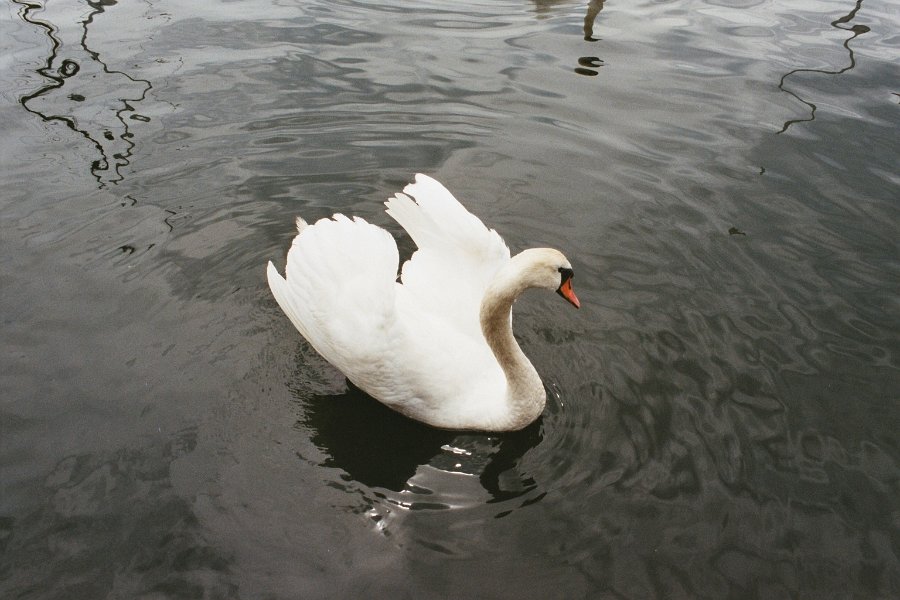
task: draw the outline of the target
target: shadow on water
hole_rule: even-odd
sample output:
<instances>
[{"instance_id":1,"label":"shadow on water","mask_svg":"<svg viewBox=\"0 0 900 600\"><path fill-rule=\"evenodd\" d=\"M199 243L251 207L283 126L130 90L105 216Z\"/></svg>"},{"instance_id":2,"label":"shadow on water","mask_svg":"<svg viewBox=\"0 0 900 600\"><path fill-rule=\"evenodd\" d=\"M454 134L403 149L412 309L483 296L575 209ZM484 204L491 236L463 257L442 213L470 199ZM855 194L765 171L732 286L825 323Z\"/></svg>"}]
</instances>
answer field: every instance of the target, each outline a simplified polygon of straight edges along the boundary
<instances>
[{"instance_id":1,"label":"shadow on water","mask_svg":"<svg viewBox=\"0 0 900 600\"><path fill-rule=\"evenodd\" d=\"M864 25L853 25L849 27L841 26L853 20L858 12L862 7L862 0L857 0L854 8L847 14L831 22L830 26L851 32L851 36L844 41L842 45L847 50L850 62L848 66L838 70L811 69L807 68L794 69L783 75L779 82L778 87L785 92L810 108L810 114L808 118L787 120L778 134L783 133L792 125L797 123L814 121L817 108L815 104L804 99L784 86L787 78L800 73L815 73L827 75L840 75L852 69L856 66L855 54L848 44L858 36L869 32L870 28Z\"/></svg>"},{"instance_id":2,"label":"shadow on water","mask_svg":"<svg viewBox=\"0 0 900 600\"><path fill-rule=\"evenodd\" d=\"M83 0L59 5L45 1L12 0L21 7L19 14L23 20L44 30L50 43L50 53L42 67L36 71L50 82L18 99L24 108L47 122L58 121L90 141L100 155L91 165L91 173L101 185L122 181L120 169L128 164L135 145L128 121L149 121L149 117L136 113L133 104L142 101L152 87L149 81L136 79L125 73L111 69L88 44L88 27L94 23L94 18L116 4L116 0Z\"/></svg>"},{"instance_id":3,"label":"shadow on water","mask_svg":"<svg viewBox=\"0 0 900 600\"><path fill-rule=\"evenodd\" d=\"M520 431L502 434L452 431L433 428L408 418L388 408L348 382L348 390L342 394L318 395L307 401L300 425L311 432L311 440L327 457L322 465L340 469L352 480L371 488L381 488L395 492L423 492L427 495L436 490L424 490L412 481L424 466L432 473L475 476L487 495L485 502L498 502L517 497L533 489L537 485L529 475L519 472L519 463L524 454L543 440L541 419ZM450 508L452 503L441 503L440 494L435 494L431 508Z\"/></svg>"}]
</instances>

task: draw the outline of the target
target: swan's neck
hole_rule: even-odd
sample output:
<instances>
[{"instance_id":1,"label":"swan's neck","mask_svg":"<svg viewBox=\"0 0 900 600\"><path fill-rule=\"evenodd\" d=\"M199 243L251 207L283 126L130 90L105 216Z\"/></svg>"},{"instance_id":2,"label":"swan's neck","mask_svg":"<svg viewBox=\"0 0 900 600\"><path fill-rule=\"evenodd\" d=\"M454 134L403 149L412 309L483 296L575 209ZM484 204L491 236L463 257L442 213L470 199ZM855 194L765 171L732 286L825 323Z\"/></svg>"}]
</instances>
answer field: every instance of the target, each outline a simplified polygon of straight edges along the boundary
<instances>
[{"instance_id":1,"label":"swan's neck","mask_svg":"<svg viewBox=\"0 0 900 600\"><path fill-rule=\"evenodd\" d=\"M480 320L483 334L505 375L507 383L507 400L511 422L508 429L518 429L530 423L540 415L546 402L546 395L539 375L518 344L513 334L511 319L511 308L517 297L528 287L523 271L524 266L514 256L511 263L498 274L487 290L481 303Z\"/></svg>"}]
</instances>

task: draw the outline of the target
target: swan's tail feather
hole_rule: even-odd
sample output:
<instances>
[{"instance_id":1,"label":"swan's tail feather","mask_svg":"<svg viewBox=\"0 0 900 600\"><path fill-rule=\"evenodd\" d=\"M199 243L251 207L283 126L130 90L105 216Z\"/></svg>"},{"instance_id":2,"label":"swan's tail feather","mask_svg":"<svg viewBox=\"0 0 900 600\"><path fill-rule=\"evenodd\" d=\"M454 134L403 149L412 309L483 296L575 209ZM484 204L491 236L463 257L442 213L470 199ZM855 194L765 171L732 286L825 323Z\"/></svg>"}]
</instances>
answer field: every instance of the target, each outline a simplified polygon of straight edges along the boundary
<instances>
[{"instance_id":1,"label":"swan's tail feather","mask_svg":"<svg viewBox=\"0 0 900 600\"><path fill-rule=\"evenodd\" d=\"M298 216L296 219L296 226L298 233L302 232L304 229L308 227L308 223L305 220Z\"/></svg>"},{"instance_id":2,"label":"swan's tail feather","mask_svg":"<svg viewBox=\"0 0 900 600\"><path fill-rule=\"evenodd\" d=\"M309 334L304 324L302 307L295 306L295 296L290 293L286 279L280 275L272 261L269 261L267 267L267 278L269 286L277 302L293 324L304 337L308 338Z\"/></svg>"}]
</instances>

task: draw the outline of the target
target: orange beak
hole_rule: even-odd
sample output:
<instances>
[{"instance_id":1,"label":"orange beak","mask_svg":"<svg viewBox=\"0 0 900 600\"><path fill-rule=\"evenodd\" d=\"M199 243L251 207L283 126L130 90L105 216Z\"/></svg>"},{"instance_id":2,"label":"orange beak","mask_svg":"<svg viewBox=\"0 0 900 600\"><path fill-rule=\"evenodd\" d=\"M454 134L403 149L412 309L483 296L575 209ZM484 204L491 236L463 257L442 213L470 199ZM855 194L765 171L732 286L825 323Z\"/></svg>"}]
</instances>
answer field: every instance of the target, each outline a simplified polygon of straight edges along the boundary
<instances>
[{"instance_id":1,"label":"orange beak","mask_svg":"<svg viewBox=\"0 0 900 600\"><path fill-rule=\"evenodd\" d=\"M577 308L580 308L580 303L574 292L572 285L572 278L570 277L561 283L557 291L560 295Z\"/></svg>"}]
</instances>

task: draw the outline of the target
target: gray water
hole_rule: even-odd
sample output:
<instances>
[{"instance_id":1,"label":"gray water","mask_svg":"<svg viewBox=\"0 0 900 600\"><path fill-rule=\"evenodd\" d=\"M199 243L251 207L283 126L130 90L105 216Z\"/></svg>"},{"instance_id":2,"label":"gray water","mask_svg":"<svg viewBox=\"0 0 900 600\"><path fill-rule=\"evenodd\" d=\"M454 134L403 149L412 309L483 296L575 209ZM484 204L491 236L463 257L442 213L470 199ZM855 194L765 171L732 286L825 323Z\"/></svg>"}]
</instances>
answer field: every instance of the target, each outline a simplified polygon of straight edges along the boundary
<instances>
[{"instance_id":1,"label":"gray water","mask_svg":"<svg viewBox=\"0 0 900 600\"><path fill-rule=\"evenodd\" d=\"M29 599L158 598L900 598L900 264L897 239L900 94L900 7L890 0L476 1L333 1L10 0L0 5L0 276L3 356L0 375L0 597ZM457 434L432 430L391 413L357 391L305 344L272 300L264 280L266 260L282 265L298 213L312 221L342 210L389 228L406 254L413 248L380 205L421 170L438 178L516 251L539 244L560 247L574 262L580 312L550 294L532 293L516 305L514 328L549 390L547 411L535 425L515 435Z\"/></svg>"}]
</instances>

